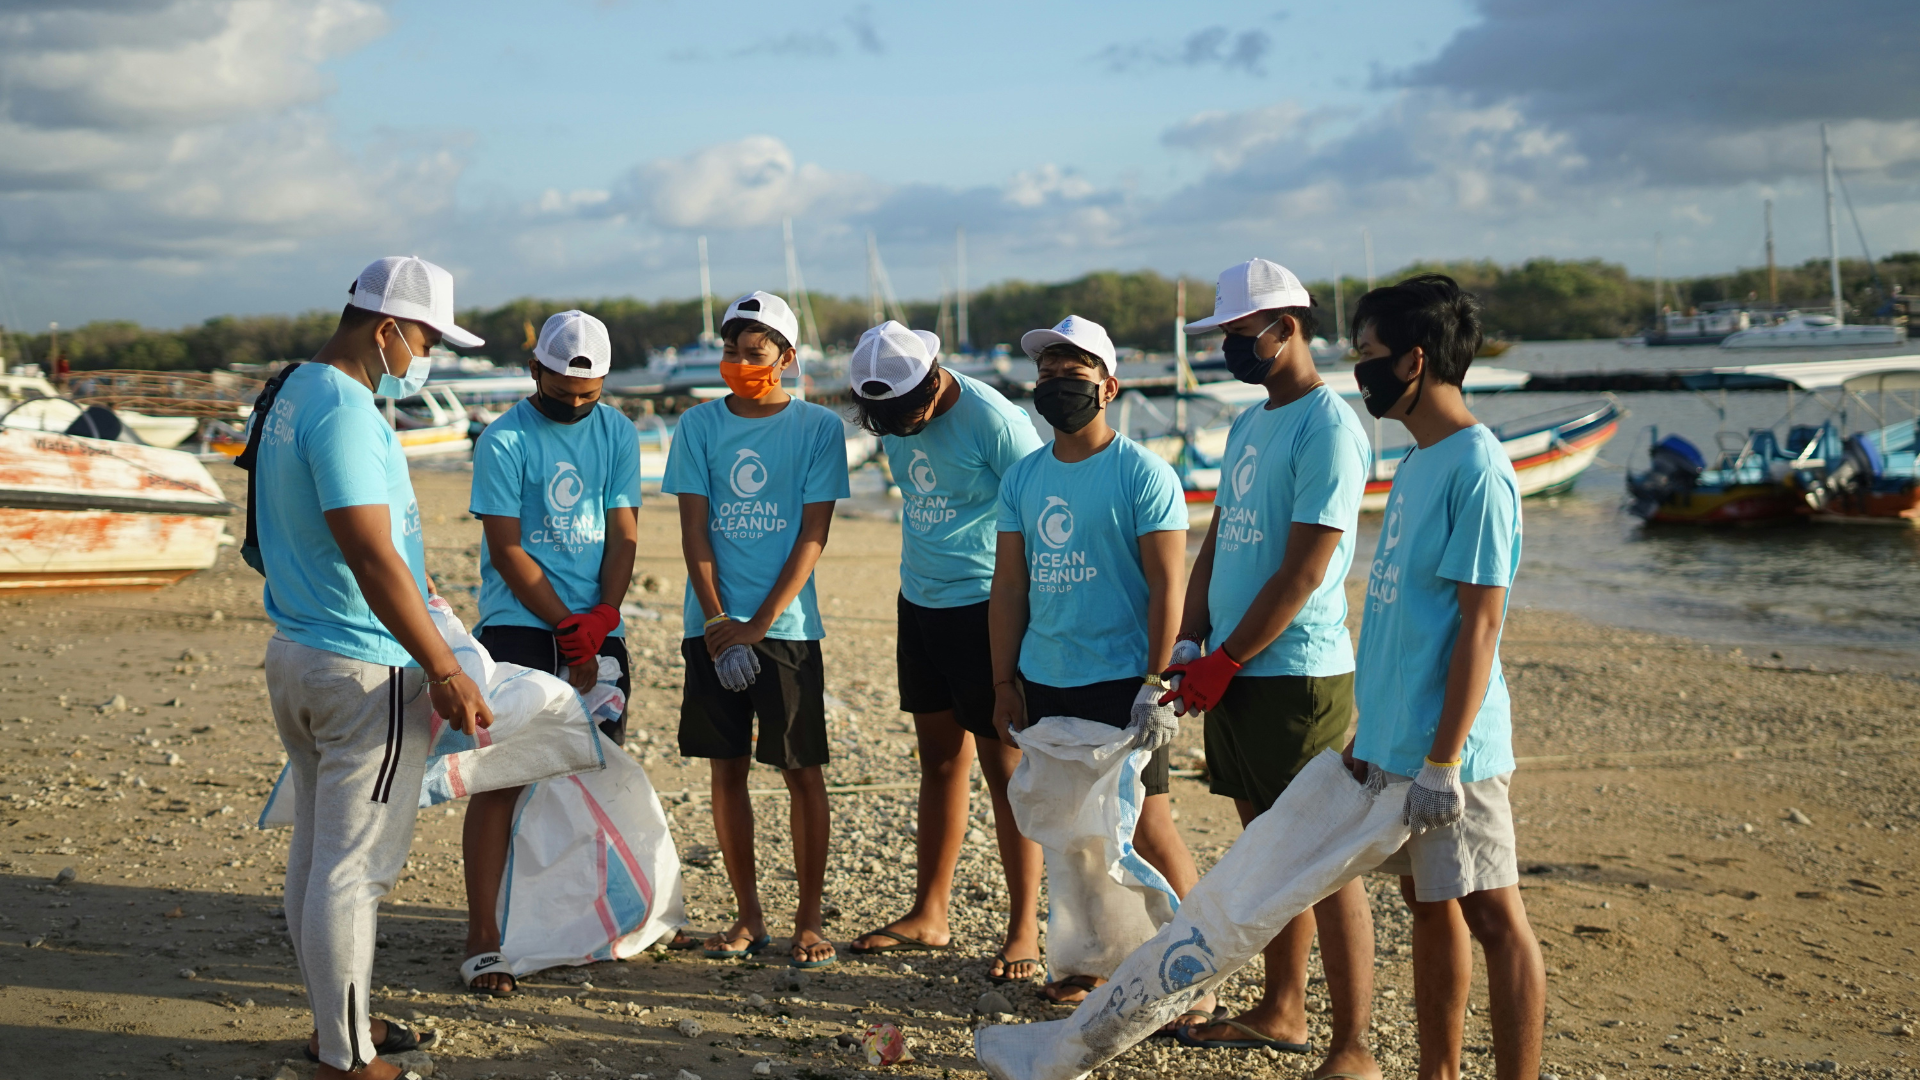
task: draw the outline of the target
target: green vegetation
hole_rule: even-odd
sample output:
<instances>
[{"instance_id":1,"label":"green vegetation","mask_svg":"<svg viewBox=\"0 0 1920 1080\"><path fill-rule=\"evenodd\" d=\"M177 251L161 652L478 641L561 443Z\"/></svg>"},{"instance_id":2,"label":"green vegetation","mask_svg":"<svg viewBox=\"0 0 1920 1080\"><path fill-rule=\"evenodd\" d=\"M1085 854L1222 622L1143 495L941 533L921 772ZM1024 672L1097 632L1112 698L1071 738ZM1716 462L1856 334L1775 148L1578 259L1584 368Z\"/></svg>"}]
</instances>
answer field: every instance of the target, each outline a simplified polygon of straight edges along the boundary
<instances>
[{"instance_id":1,"label":"green vegetation","mask_svg":"<svg viewBox=\"0 0 1920 1080\"><path fill-rule=\"evenodd\" d=\"M1482 298L1489 330L1502 337L1537 340L1604 338L1635 332L1650 322L1654 304L1654 282L1599 260L1534 259L1511 267L1484 261L1416 264L1379 278L1383 284L1424 270L1450 273ZM330 334L338 313L319 309L293 316L220 317L180 330L155 330L124 321L96 322L58 334L58 347L75 369L191 370L312 355ZM1021 333L1077 313L1106 325L1117 344L1155 351L1170 349L1176 282L1152 272L1101 271L1062 283L1003 282L984 288L969 299L970 331L976 347L1017 343ZM608 323L617 366L638 365L654 350L692 343L700 328L699 300L546 300L523 298L496 307L463 312L461 321L488 341L477 353L504 365L521 365L529 357L529 333L554 311L577 306ZM1890 314L1887 298L1895 288L1910 294L1920 283L1920 251L1894 254L1870 268L1863 259L1842 261L1843 289L1856 318ZM1729 273L1669 281L1662 286L1663 302L1680 309L1713 301L1766 298L1765 268L1746 268ZM812 299L825 345L847 348L870 323L865 300L815 294ZM1828 272L1824 259L1778 270L1781 301L1820 312L1827 308ZM47 360L53 343L48 334L0 333L0 351L10 362ZM1188 315L1195 318L1211 310L1212 281L1188 280ZM907 302L904 312L914 327L933 327L939 312L937 302ZM1325 309L1322 333L1333 335L1333 282L1308 283ZM1349 314L1365 282L1347 277L1341 287Z\"/></svg>"}]
</instances>

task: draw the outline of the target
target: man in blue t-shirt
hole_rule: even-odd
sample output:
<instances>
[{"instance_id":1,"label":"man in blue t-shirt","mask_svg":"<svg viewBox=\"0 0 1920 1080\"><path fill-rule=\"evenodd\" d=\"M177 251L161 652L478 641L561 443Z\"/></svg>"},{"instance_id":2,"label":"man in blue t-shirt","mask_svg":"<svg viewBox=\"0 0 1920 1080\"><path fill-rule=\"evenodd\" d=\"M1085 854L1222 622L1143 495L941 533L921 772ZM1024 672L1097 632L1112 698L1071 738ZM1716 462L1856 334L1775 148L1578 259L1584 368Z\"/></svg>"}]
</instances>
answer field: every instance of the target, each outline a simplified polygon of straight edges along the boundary
<instances>
[{"instance_id":1,"label":"man in blue t-shirt","mask_svg":"<svg viewBox=\"0 0 1920 1080\"><path fill-rule=\"evenodd\" d=\"M1020 344L1037 365L1035 408L1053 429L1056 439L1016 463L1002 478L996 526L998 533L989 612L995 695L993 719L1001 738L1045 716L1072 716L1132 730L1137 744L1154 751L1142 776L1146 792L1132 841L1142 857L1162 873L1177 896L1185 896L1199 876L1170 815L1168 745L1178 729L1172 707L1158 703L1182 608L1188 516L1182 486L1170 466L1109 425L1105 411L1120 392L1115 348L1102 326L1070 315L1053 328L1028 332ZM1058 1004L1078 1003L1104 980L1089 973L1057 972L1044 993Z\"/></svg>"},{"instance_id":2,"label":"man in blue t-shirt","mask_svg":"<svg viewBox=\"0 0 1920 1080\"><path fill-rule=\"evenodd\" d=\"M432 713L470 734L493 721L479 689L463 672L429 615L420 517L400 443L374 401L418 394L430 370L429 350L443 340L469 349L483 342L454 323L451 274L417 257L388 257L369 265L356 280L336 330L314 358L286 374L271 405L253 418L260 438L253 462L253 516L265 583L264 608L277 627L264 664L271 706L293 776L294 827L287 863L284 909L316 1027L309 1049L322 1079L390 1080L402 1072L378 1055L415 1049L419 1040L404 1024L369 1017L377 906L395 883L411 846Z\"/></svg>"},{"instance_id":3,"label":"man in blue t-shirt","mask_svg":"<svg viewBox=\"0 0 1920 1080\"><path fill-rule=\"evenodd\" d=\"M1415 835L1379 869L1400 876L1401 891L1412 912L1422 1076L1457 1071L1471 970L1471 935L1485 949L1496 1067L1500 1077L1534 1077L1540 1068L1545 992L1544 965L1518 889L1517 853L1509 790L1513 767L1509 697L1497 653L1508 596L1521 554L1521 515L1517 478L1501 442L1468 411L1461 385L1481 339L1476 300L1444 275L1421 275L1364 295L1354 313L1357 382L1370 415L1401 421L1416 443L1396 472L1368 580L1357 667L1358 731L1348 754L1357 776L1377 782L1412 779L1403 814Z\"/></svg>"},{"instance_id":4,"label":"man in blue t-shirt","mask_svg":"<svg viewBox=\"0 0 1920 1080\"><path fill-rule=\"evenodd\" d=\"M475 446L470 511L483 522L480 609L476 637L494 659L559 675L584 692L594 686L601 656L615 660L621 694L630 694L629 661L619 609L632 575L637 545L637 509L641 503L638 440L632 422L599 399L611 362L610 338L602 321L576 309L552 315L542 326L529 367L536 389L487 427ZM463 980L474 991L504 997L516 987L500 948L496 909L520 787L475 794L469 801L463 835L469 920ZM599 726L616 745L624 743L625 715Z\"/></svg>"},{"instance_id":5,"label":"man in blue t-shirt","mask_svg":"<svg viewBox=\"0 0 1920 1080\"><path fill-rule=\"evenodd\" d=\"M796 360L797 321L785 300L756 291L730 304L720 331L725 345L720 373L732 393L684 412L675 432L661 492L678 498L683 552L688 570L682 650L686 673L678 742L683 756L710 758L713 824L738 902L732 927L707 939L705 955L721 960L755 957L770 944L755 876L753 812L747 783L752 759L780 769L792 802L792 831L799 902L789 946L790 965L811 968L836 962L837 952L825 936L821 908L831 819L822 769L828 760L821 641L824 635L812 574L827 541L836 500L849 496L844 425L834 411L791 397L780 378Z\"/></svg>"},{"instance_id":6,"label":"man in blue t-shirt","mask_svg":"<svg viewBox=\"0 0 1920 1080\"><path fill-rule=\"evenodd\" d=\"M1001 476L1042 444L1027 413L990 387L940 365L938 337L890 321L864 332L849 361L849 377L859 421L881 441L904 501L896 657L901 710L914 716L922 775L918 810L916 895L909 913L851 943L856 955L945 947L951 942L948 908L953 877L967 825L968 777L976 749L989 793L1009 893L1007 934L987 973L992 981L1029 980L1039 973L1038 885L1041 872L1040 848L1020 834L1005 793L1021 752L998 738L993 722L993 679L988 613Z\"/></svg>"},{"instance_id":7,"label":"man in blue t-shirt","mask_svg":"<svg viewBox=\"0 0 1920 1080\"><path fill-rule=\"evenodd\" d=\"M1344 588L1370 456L1369 441L1355 413L1321 381L1309 345L1318 325L1316 301L1289 270L1265 259L1252 259L1220 274L1214 316L1186 325L1189 333L1225 330L1222 349L1233 377L1266 390L1266 400L1239 413L1230 428L1211 526L1191 573L1180 639L1174 652L1178 707L1185 712L1204 711L1207 767L1211 792L1231 798L1244 825L1268 810L1310 759L1350 741L1353 723L1353 661ZM1333 1038L1319 1072L1364 1075L1378 1071L1367 1045L1372 989L1372 923L1363 884L1356 879L1296 918L1266 947L1265 996L1250 1012L1215 1024L1203 1015L1176 1035L1184 1045L1243 1048L1253 1041L1291 1052L1308 1052L1306 998L1309 954L1318 931L1331 1006Z\"/></svg>"}]
</instances>

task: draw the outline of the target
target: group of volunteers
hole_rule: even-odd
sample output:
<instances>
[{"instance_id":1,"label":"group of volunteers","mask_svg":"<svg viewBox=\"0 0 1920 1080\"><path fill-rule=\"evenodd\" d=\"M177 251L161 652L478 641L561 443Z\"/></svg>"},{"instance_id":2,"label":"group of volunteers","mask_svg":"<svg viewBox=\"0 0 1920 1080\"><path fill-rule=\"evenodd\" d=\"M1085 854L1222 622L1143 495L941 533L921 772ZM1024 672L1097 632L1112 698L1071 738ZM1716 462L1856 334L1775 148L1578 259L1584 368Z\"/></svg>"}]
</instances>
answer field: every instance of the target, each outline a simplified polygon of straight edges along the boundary
<instances>
[{"instance_id":1,"label":"group of volunteers","mask_svg":"<svg viewBox=\"0 0 1920 1080\"><path fill-rule=\"evenodd\" d=\"M863 333L848 362L854 421L878 437L903 498L896 657L901 710L913 715L920 761L915 902L902 916L847 943L855 956L953 948L948 912L976 757L986 782L1008 894L1007 929L985 975L999 983L1040 978L1040 848L1020 833L1008 796L1023 729L1049 716L1109 724L1147 754L1134 848L1183 897L1200 878L1171 813L1169 751L1181 718L1203 713L1209 785L1251 823L1321 751L1342 750L1358 784L1405 783L1410 841L1386 863L1413 915L1413 968L1423 1078L1457 1075L1475 939L1485 951L1497 1074L1529 1078L1539 1070L1545 971L1517 889L1509 702L1496 650L1522 541L1518 482L1498 440L1471 414L1460 386L1481 339L1475 300L1445 276L1424 275L1366 293L1352 318L1356 379L1368 414L1403 423L1415 447L1397 466L1370 572L1357 658L1348 630L1345 586L1372 452L1362 423L1317 374L1310 348L1321 312L1295 275L1259 258L1221 274L1213 313L1187 332L1219 332L1229 373L1267 393L1232 422L1211 524L1190 567L1188 502L1173 468L1109 422L1120 389L1117 350L1102 326L1075 315L1020 340L1037 371L1032 407L1053 433L1045 443L1025 408L943 363L938 337L888 321ZM454 322L451 275L419 258L382 258L360 273L334 335L311 361L284 370L255 407L251 515L275 634L265 663L272 707L297 785L285 909L316 1024L309 1050L323 1078L408 1076L380 1057L420 1045L406 1025L369 1016L376 912L408 857L432 713L470 734L493 718L430 620L420 518L400 444L375 401L419 392L435 344L482 345ZM670 945L722 960L760 956L773 942L758 890L749 773L753 761L779 769L788 789L798 901L785 959L798 968L837 962L821 918L830 839L823 627L812 578L849 479L842 416L786 391L799 325L781 297L753 291L725 310L721 374L730 392L680 415L661 488L676 499L686 575L679 751L710 760L713 823L737 906L734 924L704 940L678 933ZM641 480L634 426L599 398L612 355L605 326L571 310L548 318L532 353L534 392L489 426L476 444L470 511L484 523L478 639L493 657L592 687L604 656L629 671L619 609L636 561ZM1374 964L1371 908L1357 879L1295 918L1265 949L1265 995L1238 1017L1204 999L1162 1033L1186 1046L1308 1053L1309 953L1318 934L1333 1027L1316 1077L1378 1078L1368 1045ZM519 788L472 796L464 830L469 923L463 979L476 993L512 994L495 914ZM1058 971L1040 992L1062 1006L1083 1001L1101 980ZM617 746L625 719L602 725Z\"/></svg>"}]
</instances>

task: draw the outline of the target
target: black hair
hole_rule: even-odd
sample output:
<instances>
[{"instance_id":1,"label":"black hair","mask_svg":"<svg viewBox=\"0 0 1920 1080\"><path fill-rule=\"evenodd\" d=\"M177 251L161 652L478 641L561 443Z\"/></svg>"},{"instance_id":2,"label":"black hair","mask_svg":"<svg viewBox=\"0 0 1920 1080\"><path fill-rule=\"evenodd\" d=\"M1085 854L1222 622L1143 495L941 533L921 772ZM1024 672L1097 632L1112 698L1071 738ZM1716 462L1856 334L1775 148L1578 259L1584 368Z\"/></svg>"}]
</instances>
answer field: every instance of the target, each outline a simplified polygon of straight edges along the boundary
<instances>
[{"instance_id":1,"label":"black hair","mask_svg":"<svg viewBox=\"0 0 1920 1080\"><path fill-rule=\"evenodd\" d=\"M1355 341L1364 327L1371 326L1377 339L1397 358L1418 346L1424 352L1428 372L1441 382L1460 386L1483 340L1479 300L1443 274L1421 274L1396 284L1372 290L1359 299L1350 325Z\"/></svg>"},{"instance_id":2,"label":"black hair","mask_svg":"<svg viewBox=\"0 0 1920 1080\"><path fill-rule=\"evenodd\" d=\"M1050 358L1068 361L1092 368L1104 378L1108 374L1105 363L1100 357L1085 349L1067 342L1055 342L1044 347L1034 358L1036 365Z\"/></svg>"},{"instance_id":3,"label":"black hair","mask_svg":"<svg viewBox=\"0 0 1920 1080\"><path fill-rule=\"evenodd\" d=\"M759 332L765 335L766 340L774 344L781 354L794 347L783 334L764 323L740 316L725 322L721 329L721 337L728 344L735 344L740 335L747 332Z\"/></svg>"},{"instance_id":4,"label":"black hair","mask_svg":"<svg viewBox=\"0 0 1920 1080\"><path fill-rule=\"evenodd\" d=\"M1295 306L1269 310L1262 314L1270 314L1276 317L1283 315L1292 317L1298 322L1300 335L1310 343L1319 330L1320 308L1317 298L1309 294L1309 304L1305 306Z\"/></svg>"},{"instance_id":5,"label":"black hair","mask_svg":"<svg viewBox=\"0 0 1920 1080\"><path fill-rule=\"evenodd\" d=\"M876 436L896 434L911 420L923 417L938 397L941 385L939 364L936 360L922 381L897 397L876 399L863 396L865 392L884 393L888 389L885 383L870 381L862 386L853 396L856 412L855 420L862 429Z\"/></svg>"}]
</instances>

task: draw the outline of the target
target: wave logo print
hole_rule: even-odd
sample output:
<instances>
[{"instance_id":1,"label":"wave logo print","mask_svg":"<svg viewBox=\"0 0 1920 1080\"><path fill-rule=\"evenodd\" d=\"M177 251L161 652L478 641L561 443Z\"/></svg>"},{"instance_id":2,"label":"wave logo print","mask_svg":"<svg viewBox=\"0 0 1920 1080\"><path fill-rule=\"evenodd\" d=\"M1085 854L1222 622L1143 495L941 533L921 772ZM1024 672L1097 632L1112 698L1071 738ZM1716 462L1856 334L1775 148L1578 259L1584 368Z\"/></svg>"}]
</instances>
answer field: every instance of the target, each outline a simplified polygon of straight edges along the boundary
<instances>
[{"instance_id":1,"label":"wave logo print","mask_svg":"<svg viewBox=\"0 0 1920 1080\"><path fill-rule=\"evenodd\" d=\"M930 460L923 450L915 449L907 471L910 481L920 494L931 494L937 486L937 479Z\"/></svg>"},{"instance_id":2,"label":"wave logo print","mask_svg":"<svg viewBox=\"0 0 1920 1080\"><path fill-rule=\"evenodd\" d=\"M1251 487L1257 474L1258 456L1257 448L1250 445L1244 447L1240 460L1234 465L1231 476L1232 487L1236 500L1244 499Z\"/></svg>"},{"instance_id":3,"label":"wave logo print","mask_svg":"<svg viewBox=\"0 0 1920 1080\"><path fill-rule=\"evenodd\" d=\"M1403 496L1397 493L1392 498L1383 529L1384 537L1383 552L1391 552L1400 542L1402 523Z\"/></svg>"},{"instance_id":4,"label":"wave logo print","mask_svg":"<svg viewBox=\"0 0 1920 1080\"><path fill-rule=\"evenodd\" d=\"M768 474L765 464L756 451L746 448L738 450L736 459L730 469L728 477L729 485L737 496L744 499L757 495L768 483Z\"/></svg>"},{"instance_id":5,"label":"wave logo print","mask_svg":"<svg viewBox=\"0 0 1920 1080\"><path fill-rule=\"evenodd\" d=\"M1163 994L1170 994L1195 984L1215 974L1214 954L1199 928L1194 927L1187 938L1168 947L1163 954L1159 967L1159 977Z\"/></svg>"},{"instance_id":6,"label":"wave logo print","mask_svg":"<svg viewBox=\"0 0 1920 1080\"><path fill-rule=\"evenodd\" d=\"M555 516L569 513L580 501L584 493L584 481L574 465L565 461L557 461L555 465L556 472L547 482L545 496L548 507Z\"/></svg>"},{"instance_id":7,"label":"wave logo print","mask_svg":"<svg viewBox=\"0 0 1920 1080\"><path fill-rule=\"evenodd\" d=\"M1063 548L1070 542L1074 528L1074 519L1066 500L1057 496L1049 496L1038 518L1037 531L1043 543L1054 549Z\"/></svg>"}]
</instances>

